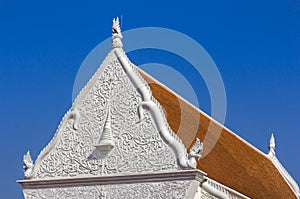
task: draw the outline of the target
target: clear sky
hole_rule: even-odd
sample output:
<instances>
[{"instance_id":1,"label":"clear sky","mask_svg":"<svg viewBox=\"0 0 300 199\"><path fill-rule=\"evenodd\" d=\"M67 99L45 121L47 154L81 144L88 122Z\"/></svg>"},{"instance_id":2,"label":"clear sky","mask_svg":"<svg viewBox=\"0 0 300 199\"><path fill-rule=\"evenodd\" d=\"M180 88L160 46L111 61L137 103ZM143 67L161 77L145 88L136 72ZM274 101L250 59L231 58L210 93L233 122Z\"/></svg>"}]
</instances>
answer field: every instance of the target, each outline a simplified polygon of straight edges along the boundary
<instances>
[{"instance_id":1,"label":"clear sky","mask_svg":"<svg viewBox=\"0 0 300 199\"><path fill-rule=\"evenodd\" d=\"M22 198L21 187L16 183L16 179L22 179L22 156L30 148L34 161L38 154L53 136L64 113L70 108L72 101L72 91L76 74L83 60L94 47L111 35L111 19L116 16L123 16L122 29L127 30L134 28L151 26L169 28L183 33L191 37L203 46L217 65L225 84L227 99L227 113L225 125L260 150L266 153L271 131L275 133L277 157L296 180L300 183L300 161L299 148L300 132L299 128L300 120L300 0L202 1L94 1L77 2L47 1L30 1L0 0L0 127L1 174L0 186L2 198ZM130 54L131 61L139 65L152 61L175 66L182 61L164 52L159 52L154 50L143 56L137 52ZM200 86L196 93L200 108L209 114L210 110L209 97L206 90ZM199 86L204 82L199 79Z\"/></svg>"}]
</instances>

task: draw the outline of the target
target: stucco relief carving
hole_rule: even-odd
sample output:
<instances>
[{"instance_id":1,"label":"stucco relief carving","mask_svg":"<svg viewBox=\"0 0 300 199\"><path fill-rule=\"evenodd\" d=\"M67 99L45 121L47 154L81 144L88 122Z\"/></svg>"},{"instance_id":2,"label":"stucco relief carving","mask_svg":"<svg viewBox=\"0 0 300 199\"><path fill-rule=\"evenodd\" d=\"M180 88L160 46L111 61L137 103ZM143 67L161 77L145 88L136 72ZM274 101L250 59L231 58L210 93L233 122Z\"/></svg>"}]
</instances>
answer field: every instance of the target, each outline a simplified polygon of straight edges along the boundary
<instances>
[{"instance_id":1,"label":"stucco relief carving","mask_svg":"<svg viewBox=\"0 0 300 199\"><path fill-rule=\"evenodd\" d=\"M40 199L63 198L69 198L96 199L120 199L141 198L148 199L152 198L171 199L184 199L186 195L187 190L191 183L190 181L171 181L167 182L147 183L129 184L107 185L86 186L78 187L49 188L43 189L24 189L24 195L26 199Z\"/></svg>"},{"instance_id":2,"label":"stucco relief carving","mask_svg":"<svg viewBox=\"0 0 300 199\"><path fill-rule=\"evenodd\" d=\"M163 141L153 125L151 117L148 112L143 112L143 120L139 121L137 108L141 101L141 96L132 85L116 58L111 58L110 62L101 73L94 85L88 91L88 93L75 101L76 110L80 116L77 124L77 128L74 128L74 119L69 117L63 123L57 133L58 140L54 147L39 165L35 174L34 178L49 178L62 177L103 175L107 174L148 172L177 169L176 157L173 152ZM102 135L105 121L108 114L108 110L110 110L110 126L115 146L107 157L96 159L88 159Z\"/></svg>"}]
</instances>

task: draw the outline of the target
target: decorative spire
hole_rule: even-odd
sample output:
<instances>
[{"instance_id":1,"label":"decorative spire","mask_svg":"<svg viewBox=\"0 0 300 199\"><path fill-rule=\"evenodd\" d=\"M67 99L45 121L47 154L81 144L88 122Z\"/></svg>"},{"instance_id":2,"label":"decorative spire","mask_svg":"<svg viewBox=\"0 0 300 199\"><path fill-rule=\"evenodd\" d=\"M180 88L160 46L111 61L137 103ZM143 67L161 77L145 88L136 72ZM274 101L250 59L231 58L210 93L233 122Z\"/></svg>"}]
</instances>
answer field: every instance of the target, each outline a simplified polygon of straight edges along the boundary
<instances>
[{"instance_id":1,"label":"decorative spire","mask_svg":"<svg viewBox=\"0 0 300 199\"><path fill-rule=\"evenodd\" d=\"M273 133L271 135L269 147L268 146L269 149L268 156L272 157L275 156L275 139Z\"/></svg>"},{"instance_id":2,"label":"decorative spire","mask_svg":"<svg viewBox=\"0 0 300 199\"><path fill-rule=\"evenodd\" d=\"M123 46L122 41L121 41L123 38L121 31L119 20L119 18L118 17L113 19L112 32L112 42L111 47L114 48L122 48Z\"/></svg>"},{"instance_id":3,"label":"decorative spire","mask_svg":"<svg viewBox=\"0 0 300 199\"><path fill-rule=\"evenodd\" d=\"M100 159L106 157L109 153L114 147L115 145L113 139L112 131L111 126L111 118L110 107L108 104L108 111L102 134L98 144L94 145L94 149L91 155L88 159Z\"/></svg>"},{"instance_id":4,"label":"decorative spire","mask_svg":"<svg viewBox=\"0 0 300 199\"><path fill-rule=\"evenodd\" d=\"M111 119L110 106L108 109L107 118L105 123L103 132L102 133L101 138L99 142L98 146L109 146L113 147L114 145L112 133L111 126Z\"/></svg>"}]
</instances>

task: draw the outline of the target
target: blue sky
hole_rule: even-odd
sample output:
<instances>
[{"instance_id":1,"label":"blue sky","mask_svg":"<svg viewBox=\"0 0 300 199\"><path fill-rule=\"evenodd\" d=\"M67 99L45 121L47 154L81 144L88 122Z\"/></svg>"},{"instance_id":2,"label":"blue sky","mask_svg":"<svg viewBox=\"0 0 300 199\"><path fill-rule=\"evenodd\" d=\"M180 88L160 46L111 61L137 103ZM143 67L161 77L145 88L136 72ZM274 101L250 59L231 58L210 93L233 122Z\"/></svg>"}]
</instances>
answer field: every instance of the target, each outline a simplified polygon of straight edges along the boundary
<instances>
[{"instance_id":1,"label":"blue sky","mask_svg":"<svg viewBox=\"0 0 300 199\"><path fill-rule=\"evenodd\" d=\"M52 137L64 113L70 108L72 101L72 91L76 74L83 60L94 47L111 35L111 19L116 16L123 16L122 29L127 30L134 28L151 26L169 28L183 33L191 37L202 45L210 55L218 67L225 85L227 98L227 115L225 124L237 134L262 151L266 153L271 131L275 133L278 158L297 181L300 182L300 163L299 148L300 132L298 127L300 122L300 4L300 0L204 1L89 1L83 2L41 1L17 1L0 0L0 126L2 137L0 141L1 159L1 179L0 186L2 198L22 198L21 188L15 181L22 178L22 156L29 148L34 159ZM131 52L130 57L135 64L141 64L153 61L175 66L184 62L170 54L153 50L147 53ZM200 78L197 93L200 108L209 113L210 108L209 95Z\"/></svg>"}]
</instances>

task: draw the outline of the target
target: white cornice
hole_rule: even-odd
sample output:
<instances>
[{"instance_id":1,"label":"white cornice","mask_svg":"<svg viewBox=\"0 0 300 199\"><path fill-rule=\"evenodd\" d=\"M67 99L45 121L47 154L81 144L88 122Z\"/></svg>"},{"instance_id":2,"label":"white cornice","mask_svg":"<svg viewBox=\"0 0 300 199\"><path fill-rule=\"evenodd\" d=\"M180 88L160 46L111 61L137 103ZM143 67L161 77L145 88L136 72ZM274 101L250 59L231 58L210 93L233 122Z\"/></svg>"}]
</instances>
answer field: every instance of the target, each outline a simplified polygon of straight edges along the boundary
<instances>
[{"instance_id":1,"label":"white cornice","mask_svg":"<svg viewBox=\"0 0 300 199\"><path fill-rule=\"evenodd\" d=\"M76 186L101 185L112 184L133 183L156 182L162 181L185 180L196 180L201 183L204 179L205 173L199 170L183 170L185 171L163 172L159 173L143 174L119 175L120 176L113 175L109 176L89 177L75 178L47 179L20 180L16 181L21 184L23 188L47 188L61 186L59 187Z\"/></svg>"},{"instance_id":2,"label":"white cornice","mask_svg":"<svg viewBox=\"0 0 300 199\"><path fill-rule=\"evenodd\" d=\"M63 187L104 185L116 184L139 183L159 182L168 181L176 181L195 180L199 183L201 188L210 194L216 197L224 199L248 199L250 198L207 177L205 173L199 170L181 170L183 171L165 172L146 174L118 175L120 176L113 175L109 176L89 177L75 178L47 179L21 180L18 181L24 189L31 189L50 188Z\"/></svg>"}]
</instances>

